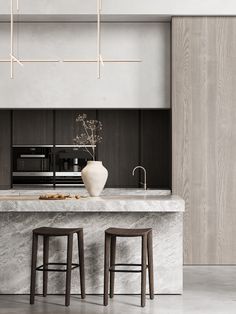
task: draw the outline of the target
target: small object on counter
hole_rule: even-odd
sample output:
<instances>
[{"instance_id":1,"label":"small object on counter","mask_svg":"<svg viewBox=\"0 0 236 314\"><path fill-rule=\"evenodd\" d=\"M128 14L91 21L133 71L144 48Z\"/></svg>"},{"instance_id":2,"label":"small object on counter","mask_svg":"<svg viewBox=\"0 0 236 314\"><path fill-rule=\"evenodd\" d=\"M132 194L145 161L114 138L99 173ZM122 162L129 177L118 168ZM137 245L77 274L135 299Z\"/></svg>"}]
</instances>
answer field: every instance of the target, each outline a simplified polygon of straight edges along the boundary
<instances>
[{"instance_id":1,"label":"small object on counter","mask_svg":"<svg viewBox=\"0 0 236 314\"><path fill-rule=\"evenodd\" d=\"M39 196L39 199L42 200L59 200L74 199L72 198L79 199L80 197L80 195L77 195L73 196L69 194L56 193L54 194L44 194Z\"/></svg>"}]
</instances>

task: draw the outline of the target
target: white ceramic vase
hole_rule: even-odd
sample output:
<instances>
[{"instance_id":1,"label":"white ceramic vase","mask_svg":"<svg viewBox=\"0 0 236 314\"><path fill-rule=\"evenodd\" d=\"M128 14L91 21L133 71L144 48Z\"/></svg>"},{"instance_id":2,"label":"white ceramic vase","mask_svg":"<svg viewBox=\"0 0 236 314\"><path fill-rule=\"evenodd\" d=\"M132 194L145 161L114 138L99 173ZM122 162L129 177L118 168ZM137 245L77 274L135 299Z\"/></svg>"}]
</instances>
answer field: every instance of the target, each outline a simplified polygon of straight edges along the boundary
<instances>
[{"instance_id":1,"label":"white ceramic vase","mask_svg":"<svg viewBox=\"0 0 236 314\"><path fill-rule=\"evenodd\" d=\"M81 173L82 179L88 192L89 192L89 195L94 197L99 196L104 188L105 185L108 177L108 172L106 168L103 165L101 161L88 161L86 166L83 169Z\"/></svg>"}]
</instances>

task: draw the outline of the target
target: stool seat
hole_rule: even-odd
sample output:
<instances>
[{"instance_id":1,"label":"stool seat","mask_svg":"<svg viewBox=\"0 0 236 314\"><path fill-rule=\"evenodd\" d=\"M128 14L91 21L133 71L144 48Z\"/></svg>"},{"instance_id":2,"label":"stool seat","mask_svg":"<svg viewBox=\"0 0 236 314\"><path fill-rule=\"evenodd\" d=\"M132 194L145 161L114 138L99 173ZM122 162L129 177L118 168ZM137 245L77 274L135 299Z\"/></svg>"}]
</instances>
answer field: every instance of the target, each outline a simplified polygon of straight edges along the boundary
<instances>
[{"instance_id":1,"label":"stool seat","mask_svg":"<svg viewBox=\"0 0 236 314\"><path fill-rule=\"evenodd\" d=\"M63 228L45 227L41 227L33 230L33 233L38 235L45 236L67 236L71 234L77 233L83 230L81 229L83 228Z\"/></svg>"},{"instance_id":2,"label":"stool seat","mask_svg":"<svg viewBox=\"0 0 236 314\"><path fill-rule=\"evenodd\" d=\"M125 237L137 237L146 235L153 230L151 229L153 228L140 229L136 229L118 228L109 228L105 230L105 233L112 236Z\"/></svg>"}]
</instances>

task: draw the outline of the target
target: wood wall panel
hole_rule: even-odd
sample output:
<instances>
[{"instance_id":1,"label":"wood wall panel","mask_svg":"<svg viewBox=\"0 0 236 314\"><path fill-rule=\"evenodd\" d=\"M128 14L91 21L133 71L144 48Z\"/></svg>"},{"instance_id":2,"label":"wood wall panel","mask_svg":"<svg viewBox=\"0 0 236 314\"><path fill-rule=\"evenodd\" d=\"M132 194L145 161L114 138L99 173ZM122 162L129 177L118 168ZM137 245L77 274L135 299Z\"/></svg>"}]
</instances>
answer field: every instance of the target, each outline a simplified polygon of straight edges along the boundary
<instances>
[{"instance_id":1,"label":"wood wall panel","mask_svg":"<svg viewBox=\"0 0 236 314\"><path fill-rule=\"evenodd\" d=\"M172 21L172 134L173 145L172 150L173 192L184 197L186 204L186 211L184 223L184 258L185 264L236 264L236 17L175 17Z\"/></svg>"},{"instance_id":2,"label":"wood wall panel","mask_svg":"<svg viewBox=\"0 0 236 314\"><path fill-rule=\"evenodd\" d=\"M55 110L55 144L60 145L60 144L65 145L74 144L74 139L76 135L80 134L79 125L76 121L76 117L80 114L87 114L87 119L96 119L96 110L90 110L82 109L80 110Z\"/></svg>"},{"instance_id":3,"label":"wood wall panel","mask_svg":"<svg viewBox=\"0 0 236 314\"><path fill-rule=\"evenodd\" d=\"M147 178L148 188L160 188L171 189L171 127L170 110L142 110L140 114L140 164L146 168L147 172ZM141 179L143 182L143 174Z\"/></svg>"},{"instance_id":4,"label":"wood wall panel","mask_svg":"<svg viewBox=\"0 0 236 314\"><path fill-rule=\"evenodd\" d=\"M0 189L9 189L11 186L11 111L9 110L0 110Z\"/></svg>"},{"instance_id":5,"label":"wood wall panel","mask_svg":"<svg viewBox=\"0 0 236 314\"><path fill-rule=\"evenodd\" d=\"M53 110L13 110L13 145L52 145L54 140L53 137Z\"/></svg>"},{"instance_id":6,"label":"wood wall panel","mask_svg":"<svg viewBox=\"0 0 236 314\"><path fill-rule=\"evenodd\" d=\"M139 165L139 110L99 110L98 115L98 119L103 123L102 142L98 146L98 160L102 160L104 165L108 169L109 173L107 184L107 187L139 187L139 175L132 176L132 171L135 166Z\"/></svg>"}]
</instances>

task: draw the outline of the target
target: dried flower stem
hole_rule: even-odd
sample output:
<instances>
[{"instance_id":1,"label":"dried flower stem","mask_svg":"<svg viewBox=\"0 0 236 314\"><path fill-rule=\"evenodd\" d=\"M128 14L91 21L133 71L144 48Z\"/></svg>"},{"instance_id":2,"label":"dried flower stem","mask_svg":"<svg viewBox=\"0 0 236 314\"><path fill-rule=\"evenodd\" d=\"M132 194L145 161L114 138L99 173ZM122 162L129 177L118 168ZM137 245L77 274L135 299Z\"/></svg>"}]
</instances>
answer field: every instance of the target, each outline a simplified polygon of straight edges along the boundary
<instances>
[{"instance_id":1,"label":"dried flower stem","mask_svg":"<svg viewBox=\"0 0 236 314\"><path fill-rule=\"evenodd\" d=\"M74 142L78 145L92 145L91 150L87 147L84 148L84 151L88 152L88 153L95 161L95 148L96 144L101 142L102 138L102 137L98 135L99 131L103 130L102 129L102 124L100 121L96 120L86 120L87 116L86 114L81 114L83 115L78 115L76 119L76 122L81 123L81 124L83 128L84 132L79 135L78 134L74 140Z\"/></svg>"}]
</instances>

